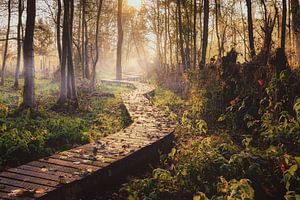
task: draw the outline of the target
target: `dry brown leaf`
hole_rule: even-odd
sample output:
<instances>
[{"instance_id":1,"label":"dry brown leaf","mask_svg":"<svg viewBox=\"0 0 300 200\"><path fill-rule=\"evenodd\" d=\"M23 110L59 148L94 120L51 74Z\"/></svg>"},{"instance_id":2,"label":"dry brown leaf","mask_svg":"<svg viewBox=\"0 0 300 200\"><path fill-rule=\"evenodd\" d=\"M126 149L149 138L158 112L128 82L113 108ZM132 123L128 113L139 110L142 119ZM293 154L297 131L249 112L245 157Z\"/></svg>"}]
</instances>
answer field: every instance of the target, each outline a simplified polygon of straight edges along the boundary
<instances>
[{"instance_id":1,"label":"dry brown leaf","mask_svg":"<svg viewBox=\"0 0 300 200\"><path fill-rule=\"evenodd\" d=\"M33 196L33 192L32 190L24 189L14 189L16 190L11 190L11 191L8 195L8 196L15 197L26 197Z\"/></svg>"},{"instance_id":2,"label":"dry brown leaf","mask_svg":"<svg viewBox=\"0 0 300 200\"><path fill-rule=\"evenodd\" d=\"M64 156L62 155L58 157L61 159L67 159L68 157L69 156Z\"/></svg>"},{"instance_id":3,"label":"dry brown leaf","mask_svg":"<svg viewBox=\"0 0 300 200\"><path fill-rule=\"evenodd\" d=\"M46 190L43 188L39 188L35 190L35 193L38 194L42 194L46 193Z\"/></svg>"},{"instance_id":4,"label":"dry brown leaf","mask_svg":"<svg viewBox=\"0 0 300 200\"><path fill-rule=\"evenodd\" d=\"M89 168L88 167L87 172L92 173L93 171L93 170Z\"/></svg>"},{"instance_id":5,"label":"dry brown leaf","mask_svg":"<svg viewBox=\"0 0 300 200\"><path fill-rule=\"evenodd\" d=\"M67 156L70 154L68 151L64 151L59 154Z\"/></svg>"},{"instance_id":6,"label":"dry brown leaf","mask_svg":"<svg viewBox=\"0 0 300 200\"><path fill-rule=\"evenodd\" d=\"M98 154L95 158L97 159L95 160L102 160L103 158L103 156L99 155Z\"/></svg>"},{"instance_id":7,"label":"dry brown leaf","mask_svg":"<svg viewBox=\"0 0 300 200\"><path fill-rule=\"evenodd\" d=\"M46 168L41 168L41 171L44 172L48 172L48 169Z\"/></svg>"},{"instance_id":8,"label":"dry brown leaf","mask_svg":"<svg viewBox=\"0 0 300 200\"><path fill-rule=\"evenodd\" d=\"M80 153L84 150L80 149L75 150L76 153Z\"/></svg>"}]
</instances>

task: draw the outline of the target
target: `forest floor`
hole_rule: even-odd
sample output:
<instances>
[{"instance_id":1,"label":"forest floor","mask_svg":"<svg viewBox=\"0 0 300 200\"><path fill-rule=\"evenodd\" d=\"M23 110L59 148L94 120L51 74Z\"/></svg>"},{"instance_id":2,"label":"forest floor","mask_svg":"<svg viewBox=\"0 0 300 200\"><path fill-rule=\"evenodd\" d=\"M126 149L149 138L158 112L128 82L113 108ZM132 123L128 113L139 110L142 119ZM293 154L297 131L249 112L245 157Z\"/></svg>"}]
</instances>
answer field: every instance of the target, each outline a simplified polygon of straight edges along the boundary
<instances>
[{"instance_id":1,"label":"forest floor","mask_svg":"<svg viewBox=\"0 0 300 200\"><path fill-rule=\"evenodd\" d=\"M96 140L109 134L114 133L129 125L131 121L120 95L121 93L130 90L125 87L117 87L102 85L97 87L96 91L91 94L80 88L78 92L79 96L79 109L68 111L57 111L52 109L56 102L59 94L59 85L51 80L41 79L36 79L36 97L38 109L34 116L29 116L29 112L25 111L13 117L13 114L21 101L21 96L22 90L15 91L13 88L13 79L7 79L5 85L0 88L0 170L9 167L16 166L29 161L44 157L58 151L62 151Z\"/></svg>"}]
</instances>

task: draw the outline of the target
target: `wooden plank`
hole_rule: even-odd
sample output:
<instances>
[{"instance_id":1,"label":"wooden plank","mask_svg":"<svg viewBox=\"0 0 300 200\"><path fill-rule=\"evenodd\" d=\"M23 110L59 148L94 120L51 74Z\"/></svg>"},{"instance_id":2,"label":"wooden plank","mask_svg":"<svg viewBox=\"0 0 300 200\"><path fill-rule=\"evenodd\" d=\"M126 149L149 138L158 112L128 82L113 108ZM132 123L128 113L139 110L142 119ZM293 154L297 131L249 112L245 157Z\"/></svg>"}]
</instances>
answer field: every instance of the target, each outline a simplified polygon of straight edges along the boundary
<instances>
[{"instance_id":1,"label":"wooden plank","mask_svg":"<svg viewBox=\"0 0 300 200\"><path fill-rule=\"evenodd\" d=\"M76 180L80 178L78 175L75 175L71 173L62 172L58 171L52 171L46 168L42 168L28 165L23 165L19 167L18 168L18 169L25 170L27 170L33 173L41 174L42 177L40 178L44 178L44 176L47 176L50 180L54 180L55 181L60 179L63 178L68 182L70 182ZM45 172L40 172L43 170ZM36 176L39 177L39 175Z\"/></svg>"},{"instance_id":2,"label":"wooden plank","mask_svg":"<svg viewBox=\"0 0 300 200\"><path fill-rule=\"evenodd\" d=\"M34 195L34 197L16 197L11 195L11 193L9 192L5 193L7 192L1 192L0 190L0 200L31 200L35 199L35 197L39 197L41 195Z\"/></svg>"},{"instance_id":3,"label":"wooden plank","mask_svg":"<svg viewBox=\"0 0 300 200\"><path fill-rule=\"evenodd\" d=\"M22 181L12 179L1 177L0 178L0 184L7 185L9 185L21 188L30 189L41 189L41 188L45 190L46 192L53 191L51 190L56 189L54 187L46 186L34 183L30 183Z\"/></svg>"},{"instance_id":4,"label":"wooden plank","mask_svg":"<svg viewBox=\"0 0 300 200\"><path fill-rule=\"evenodd\" d=\"M51 175L53 174L48 173L48 171L43 172L38 172L26 170L19 168L11 168L13 169L9 169L6 171L22 175L25 175L37 178L41 178L45 180L56 181L56 183L59 179L59 176ZM40 171L40 169L38 170Z\"/></svg>"},{"instance_id":5,"label":"wooden plank","mask_svg":"<svg viewBox=\"0 0 300 200\"><path fill-rule=\"evenodd\" d=\"M123 156L112 154L107 152L103 153L98 151L96 155L90 154L91 155L86 154L86 155L78 153L75 151L71 150L69 151L75 154L76 154L78 155L74 157L82 157L87 156L87 159L97 159L97 161L105 163L106 165L109 164L110 164L116 161L122 157L123 157ZM103 157L101 160L100 157ZM90 157L93 156L93 158Z\"/></svg>"},{"instance_id":6,"label":"wooden plank","mask_svg":"<svg viewBox=\"0 0 300 200\"><path fill-rule=\"evenodd\" d=\"M32 200L37 198L43 196L43 194L33 194L33 196L31 197L19 197L21 196L17 197L12 195L12 192L16 190L25 189L27 188L22 188L13 186L0 184L0 199L1 200L1 198L6 199L23 200Z\"/></svg>"},{"instance_id":7,"label":"wooden plank","mask_svg":"<svg viewBox=\"0 0 300 200\"><path fill-rule=\"evenodd\" d=\"M92 169L94 171L98 170L100 168L92 165L88 165L79 163L80 164L69 161L62 160L58 159L54 159L50 157L49 158L43 159L40 161L46 162L51 164L60 165L60 166L72 168L81 170Z\"/></svg>"},{"instance_id":8,"label":"wooden plank","mask_svg":"<svg viewBox=\"0 0 300 200\"><path fill-rule=\"evenodd\" d=\"M0 200L12 200L16 199L16 198L9 196L8 193L0 192Z\"/></svg>"},{"instance_id":9,"label":"wooden plank","mask_svg":"<svg viewBox=\"0 0 300 200\"><path fill-rule=\"evenodd\" d=\"M99 163L99 166L97 167L103 168L107 166L113 162L108 162L104 160L97 159L97 155L95 156L91 154L89 156L88 154L84 155L79 153L73 152L71 153L74 153L73 157L76 158L85 159L93 161Z\"/></svg>"},{"instance_id":10,"label":"wooden plank","mask_svg":"<svg viewBox=\"0 0 300 200\"><path fill-rule=\"evenodd\" d=\"M71 174L77 174L75 173L80 172L80 170L75 168L72 168L64 166L57 165L45 162L37 161L34 161L27 163L27 165L43 168L49 169L47 170L50 171L54 171L63 172Z\"/></svg>"},{"instance_id":11,"label":"wooden plank","mask_svg":"<svg viewBox=\"0 0 300 200\"><path fill-rule=\"evenodd\" d=\"M124 152L124 150L120 149L110 149L108 150L98 150L96 155L99 156L104 156L102 157L107 158L117 160L121 159L125 157Z\"/></svg>"},{"instance_id":12,"label":"wooden plank","mask_svg":"<svg viewBox=\"0 0 300 200\"><path fill-rule=\"evenodd\" d=\"M144 145L148 144L153 141L157 141L155 139L151 139L145 135L139 134L138 136L138 133L133 133L135 134L131 133L133 134L126 134L116 136L120 139L127 140L127 139L131 139L137 141L137 143L139 142L141 144L146 144Z\"/></svg>"},{"instance_id":13,"label":"wooden plank","mask_svg":"<svg viewBox=\"0 0 300 200\"><path fill-rule=\"evenodd\" d=\"M147 141L141 141L140 138L136 137L132 137L130 138L125 136L130 134L125 134L121 135L121 134L119 135L114 135L109 137L109 138L99 140L102 142L102 141L106 143L106 144L115 143L120 146L126 145L130 144L128 145L135 147L139 147L141 145L150 143Z\"/></svg>"},{"instance_id":14,"label":"wooden plank","mask_svg":"<svg viewBox=\"0 0 300 200\"><path fill-rule=\"evenodd\" d=\"M120 140L119 138L117 139L112 143L118 145L120 147L124 150L129 152L133 152L139 149L140 148L142 147L140 146L142 145L131 142L130 143L128 142L123 142L121 138Z\"/></svg>"},{"instance_id":15,"label":"wooden plank","mask_svg":"<svg viewBox=\"0 0 300 200\"><path fill-rule=\"evenodd\" d=\"M109 146L105 146L104 149L98 150L97 151L95 155L101 155L110 158L119 159L124 156L119 155L119 152L123 151L121 150L123 149L111 148ZM84 147L86 148L82 149L82 152L79 152L80 153L78 154L87 155L93 155L94 146L90 146L88 147ZM76 153L79 151L71 149L69 152ZM83 152L87 153L86 154L82 153Z\"/></svg>"},{"instance_id":16,"label":"wooden plank","mask_svg":"<svg viewBox=\"0 0 300 200\"><path fill-rule=\"evenodd\" d=\"M30 175L23 175L10 172L9 172L5 171L7 172L3 172L0 174L0 178L3 177L11 179L19 180L25 182L31 183L35 183L41 185L55 187L58 185L58 182L47 180L40 178L33 177L29 174Z\"/></svg>"},{"instance_id":17,"label":"wooden plank","mask_svg":"<svg viewBox=\"0 0 300 200\"><path fill-rule=\"evenodd\" d=\"M78 162L89 166L93 166L101 168L106 166L108 165L103 162L100 162L91 158L90 159L82 157L75 157L78 155L69 153L69 155L67 156L62 155L58 154L56 154L52 156L50 156L51 158L58 159L66 161L69 161L74 163Z\"/></svg>"},{"instance_id":18,"label":"wooden plank","mask_svg":"<svg viewBox=\"0 0 300 200\"><path fill-rule=\"evenodd\" d=\"M13 190L19 189L19 187L12 186L3 184L0 184L0 191L2 192L9 193Z\"/></svg>"}]
</instances>

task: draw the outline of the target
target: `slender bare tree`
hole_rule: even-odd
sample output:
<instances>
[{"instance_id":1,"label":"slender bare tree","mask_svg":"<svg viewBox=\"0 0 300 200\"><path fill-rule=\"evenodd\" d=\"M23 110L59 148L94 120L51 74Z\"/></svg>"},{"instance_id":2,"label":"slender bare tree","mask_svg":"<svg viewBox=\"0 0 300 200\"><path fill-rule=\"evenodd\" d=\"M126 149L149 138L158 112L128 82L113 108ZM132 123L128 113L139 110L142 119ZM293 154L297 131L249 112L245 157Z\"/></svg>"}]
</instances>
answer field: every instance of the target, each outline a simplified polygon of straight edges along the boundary
<instances>
[{"instance_id":1,"label":"slender bare tree","mask_svg":"<svg viewBox=\"0 0 300 200\"><path fill-rule=\"evenodd\" d=\"M250 50L250 54L252 58L254 57L256 53L255 52L254 40L253 27L252 9L252 4L251 0L246 0L247 9L248 23L248 32L249 42Z\"/></svg>"},{"instance_id":2,"label":"slender bare tree","mask_svg":"<svg viewBox=\"0 0 300 200\"><path fill-rule=\"evenodd\" d=\"M282 6L283 4L282 11L282 18L281 33L281 47L283 50L283 51L285 50L286 38L286 27L287 11L287 4L286 0L282 0Z\"/></svg>"},{"instance_id":3,"label":"slender bare tree","mask_svg":"<svg viewBox=\"0 0 300 200\"><path fill-rule=\"evenodd\" d=\"M36 10L36 0L27 0L27 12L26 17L27 15L26 24L25 35L23 47L24 72L24 82L23 97L23 101L21 105L21 108L28 108L32 109L34 108L35 100L35 81L34 83L35 74L34 55L33 42L35 26Z\"/></svg>"},{"instance_id":4,"label":"slender bare tree","mask_svg":"<svg viewBox=\"0 0 300 200\"><path fill-rule=\"evenodd\" d=\"M21 53L22 45L21 36L22 16L24 9L24 4L23 0L18 0L18 17L17 34L17 60L15 73L15 77L14 88L17 90L19 87L19 75L21 59Z\"/></svg>"},{"instance_id":5,"label":"slender bare tree","mask_svg":"<svg viewBox=\"0 0 300 200\"><path fill-rule=\"evenodd\" d=\"M300 63L300 9L299 0L291 0L291 4L292 20L293 27L295 39L296 51L297 60L298 66Z\"/></svg>"},{"instance_id":6,"label":"slender bare tree","mask_svg":"<svg viewBox=\"0 0 300 200\"><path fill-rule=\"evenodd\" d=\"M200 69L203 69L205 67L206 63L207 48L208 44L208 30L209 24L208 26L209 20L209 0L204 0L204 16L203 30L202 47L202 55L200 65Z\"/></svg>"},{"instance_id":7,"label":"slender bare tree","mask_svg":"<svg viewBox=\"0 0 300 200\"><path fill-rule=\"evenodd\" d=\"M123 2L122 0L118 0L118 14L117 18L118 30L118 35L117 52L116 69L116 78L117 80L121 80L122 78L122 53L123 39L123 35L122 20L122 12Z\"/></svg>"},{"instance_id":8,"label":"slender bare tree","mask_svg":"<svg viewBox=\"0 0 300 200\"><path fill-rule=\"evenodd\" d=\"M1 76L1 80L0 85L4 85L4 81L5 75L6 65L7 57L8 47L10 31L11 14L11 0L8 0L7 8L8 10L7 27L6 34L5 44L4 48L2 64Z\"/></svg>"},{"instance_id":9,"label":"slender bare tree","mask_svg":"<svg viewBox=\"0 0 300 200\"><path fill-rule=\"evenodd\" d=\"M178 23L179 39L180 50L182 63L184 69L185 71L188 67L187 65L185 52L184 48L183 31L182 14L181 5L181 1L179 0L175 1L177 2L177 9Z\"/></svg>"},{"instance_id":10,"label":"slender bare tree","mask_svg":"<svg viewBox=\"0 0 300 200\"><path fill-rule=\"evenodd\" d=\"M95 41L95 54L96 52L95 58L93 63L92 76L91 82L90 84L90 88L92 92L95 88L96 78L96 68L99 58L99 38L100 20L101 12L102 8L103 0L98 0L97 9L97 20L96 24Z\"/></svg>"}]
</instances>

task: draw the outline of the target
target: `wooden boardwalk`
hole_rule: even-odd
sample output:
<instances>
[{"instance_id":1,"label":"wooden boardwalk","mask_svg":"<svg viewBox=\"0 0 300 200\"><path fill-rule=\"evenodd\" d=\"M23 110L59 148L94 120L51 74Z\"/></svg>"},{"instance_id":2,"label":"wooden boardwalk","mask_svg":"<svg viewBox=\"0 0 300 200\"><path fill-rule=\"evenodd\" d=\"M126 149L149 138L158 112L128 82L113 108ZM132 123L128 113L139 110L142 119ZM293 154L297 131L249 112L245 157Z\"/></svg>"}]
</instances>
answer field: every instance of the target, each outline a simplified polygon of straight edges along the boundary
<instances>
[{"instance_id":1,"label":"wooden boardwalk","mask_svg":"<svg viewBox=\"0 0 300 200\"><path fill-rule=\"evenodd\" d=\"M172 145L174 137L173 133L176 125L169 120L167 115L152 105L147 96L153 92L154 88L150 87L149 85L135 82L124 81L102 80L107 84L124 84L137 89L123 95L123 101L133 121L132 125L125 129L102 139L94 143L88 144L35 161L30 162L16 168L12 168L0 173L0 199L19 199L23 200L40 199L54 200L65 199L78 199L88 193L103 190L109 185L114 184L137 169L146 165L157 159L159 155L159 151L168 151Z\"/></svg>"}]
</instances>

